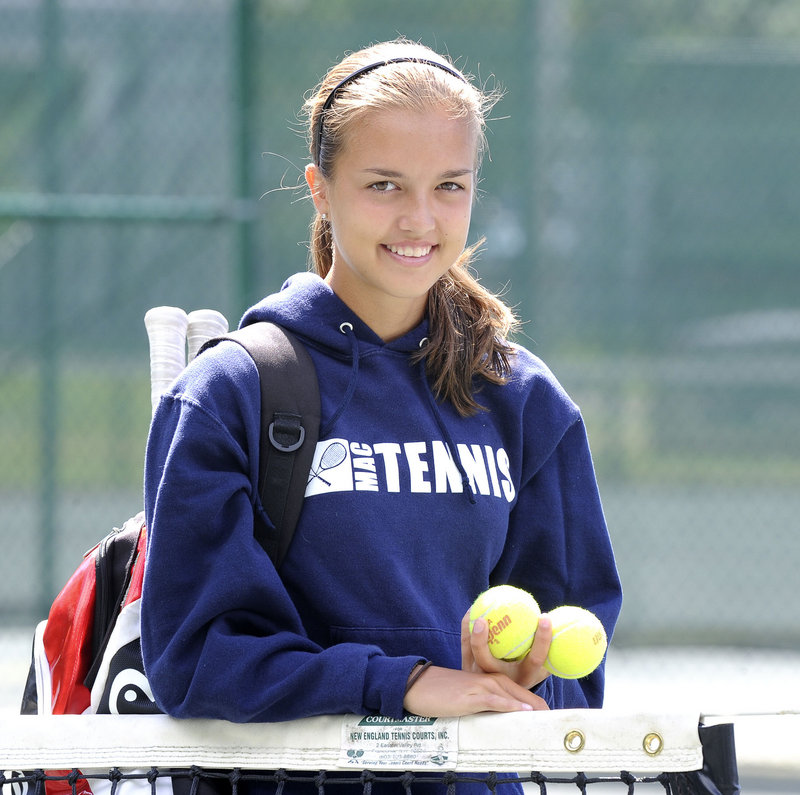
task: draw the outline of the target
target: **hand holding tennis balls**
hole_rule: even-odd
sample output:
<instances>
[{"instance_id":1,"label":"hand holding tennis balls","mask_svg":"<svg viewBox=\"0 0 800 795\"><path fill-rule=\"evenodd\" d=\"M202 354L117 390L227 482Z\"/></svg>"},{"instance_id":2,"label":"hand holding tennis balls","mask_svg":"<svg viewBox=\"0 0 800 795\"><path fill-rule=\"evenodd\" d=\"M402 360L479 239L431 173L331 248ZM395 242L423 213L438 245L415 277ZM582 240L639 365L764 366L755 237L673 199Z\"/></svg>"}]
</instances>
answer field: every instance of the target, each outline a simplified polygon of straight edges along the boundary
<instances>
[{"instance_id":1,"label":"hand holding tennis balls","mask_svg":"<svg viewBox=\"0 0 800 795\"><path fill-rule=\"evenodd\" d=\"M494 586L483 593L475 600L469 611L469 631L472 632L476 620L480 618L486 620L488 631L488 643L491 654L497 659L514 662L523 659L530 650L538 624L540 609L535 599L530 593L510 585Z\"/></svg>"},{"instance_id":2,"label":"hand holding tennis balls","mask_svg":"<svg viewBox=\"0 0 800 795\"><path fill-rule=\"evenodd\" d=\"M469 629L472 633L475 620L482 618L487 622L489 650L495 658L514 663L524 658L531 649L541 613L537 602L530 593L510 585L494 586L482 593L475 601L469 611ZM593 613L580 607L565 604L547 614L552 626L552 639L544 667L550 673L561 678L576 679L586 676L599 666L607 650L607 638L603 625Z\"/></svg>"}]
</instances>

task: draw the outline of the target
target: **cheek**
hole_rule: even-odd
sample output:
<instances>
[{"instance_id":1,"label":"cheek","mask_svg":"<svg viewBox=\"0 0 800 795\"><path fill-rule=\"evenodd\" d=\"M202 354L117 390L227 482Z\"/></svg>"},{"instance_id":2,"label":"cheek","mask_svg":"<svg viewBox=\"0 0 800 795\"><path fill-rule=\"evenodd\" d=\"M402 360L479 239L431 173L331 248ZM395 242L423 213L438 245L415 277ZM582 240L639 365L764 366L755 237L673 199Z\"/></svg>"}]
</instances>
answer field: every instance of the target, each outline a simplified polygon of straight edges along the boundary
<instances>
[{"instance_id":1,"label":"cheek","mask_svg":"<svg viewBox=\"0 0 800 795\"><path fill-rule=\"evenodd\" d=\"M358 262L366 255L367 251L372 251L378 243L383 227L381 221L373 214L352 207L344 214L340 214L332 226L334 247L338 250L340 256L349 261Z\"/></svg>"},{"instance_id":2,"label":"cheek","mask_svg":"<svg viewBox=\"0 0 800 795\"><path fill-rule=\"evenodd\" d=\"M469 230L471 219L471 205L461 209L453 216L450 226L451 232L451 236L466 240Z\"/></svg>"}]
</instances>

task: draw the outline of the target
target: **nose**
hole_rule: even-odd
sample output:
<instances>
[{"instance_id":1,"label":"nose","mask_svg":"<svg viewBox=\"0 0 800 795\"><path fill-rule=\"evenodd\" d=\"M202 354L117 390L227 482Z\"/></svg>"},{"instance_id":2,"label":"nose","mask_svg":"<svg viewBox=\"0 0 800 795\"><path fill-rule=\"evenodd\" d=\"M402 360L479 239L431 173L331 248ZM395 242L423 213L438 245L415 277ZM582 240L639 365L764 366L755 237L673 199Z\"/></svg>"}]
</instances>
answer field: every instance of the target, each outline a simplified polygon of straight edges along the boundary
<instances>
[{"instance_id":1,"label":"nose","mask_svg":"<svg viewBox=\"0 0 800 795\"><path fill-rule=\"evenodd\" d=\"M403 231L420 235L435 229L436 222L431 200L426 196L414 194L409 194L399 220L400 227Z\"/></svg>"}]
</instances>

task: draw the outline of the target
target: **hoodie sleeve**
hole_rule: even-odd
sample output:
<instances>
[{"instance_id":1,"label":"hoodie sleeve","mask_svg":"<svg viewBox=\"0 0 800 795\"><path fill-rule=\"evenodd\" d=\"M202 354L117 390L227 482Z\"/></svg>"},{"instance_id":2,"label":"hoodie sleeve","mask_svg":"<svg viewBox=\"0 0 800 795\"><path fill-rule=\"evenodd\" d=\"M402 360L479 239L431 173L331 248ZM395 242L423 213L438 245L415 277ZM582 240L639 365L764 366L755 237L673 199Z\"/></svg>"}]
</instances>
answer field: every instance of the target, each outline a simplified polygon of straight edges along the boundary
<instances>
[{"instance_id":1,"label":"hoodie sleeve","mask_svg":"<svg viewBox=\"0 0 800 795\"><path fill-rule=\"evenodd\" d=\"M565 604L581 606L595 613L603 624L610 642L621 606L621 587L599 494L584 423L577 408L558 387L542 399L541 391L528 407L529 415L525 424L523 478L517 503L511 513L506 546L492 578L495 583L508 582L533 592L543 612ZM535 691L548 701L551 708L602 707L605 675L604 663L591 674L579 680L568 680L550 676Z\"/></svg>"},{"instance_id":2,"label":"hoodie sleeve","mask_svg":"<svg viewBox=\"0 0 800 795\"><path fill-rule=\"evenodd\" d=\"M222 343L195 360L161 401L152 422L145 459L145 506L149 532L147 564L141 604L142 655L157 705L172 716L220 718L236 722L286 720L318 714L349 713L401 716L405 680L419 657L389 658L374 646L350 643L323 649L309 640L295 607L271 561L253 538L254 510L263 511L257 493L260 404L258 374L250 356L234 343Z\"/></svg>"}]
</instances>

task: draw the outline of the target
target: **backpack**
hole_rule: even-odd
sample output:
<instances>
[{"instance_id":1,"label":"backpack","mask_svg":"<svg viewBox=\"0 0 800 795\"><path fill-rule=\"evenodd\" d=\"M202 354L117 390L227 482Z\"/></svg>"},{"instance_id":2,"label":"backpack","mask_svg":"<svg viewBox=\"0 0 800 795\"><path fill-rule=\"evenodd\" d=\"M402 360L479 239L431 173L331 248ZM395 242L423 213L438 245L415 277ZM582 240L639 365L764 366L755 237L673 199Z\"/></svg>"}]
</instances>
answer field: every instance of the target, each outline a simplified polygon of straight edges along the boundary
<instances>
[{"instance_id":1,"label":"backpack","mask_svg":"<svg viewBox=\"0 0 800 795\"><path fill-rule=\"evenodd\" d=\"M142 667L139 626L139 609L145 563L146 529L143 512L139 512L89 550L54 602L45 621L40 622L35 631L31 665L22 700L21 714L159 713ZM285 556L299 516L319 430L320 409L319 390L314 366L306 349L293 335L276 325L262 321L206 342L201 351L226 339L237 341L249 352L257 366L260 378L262 431L260 440L259 487L262 503L276 531L255 516L254 536L278 568ZM57 791L49 782L48 794Z\"/></svg>"}]
</instances>

